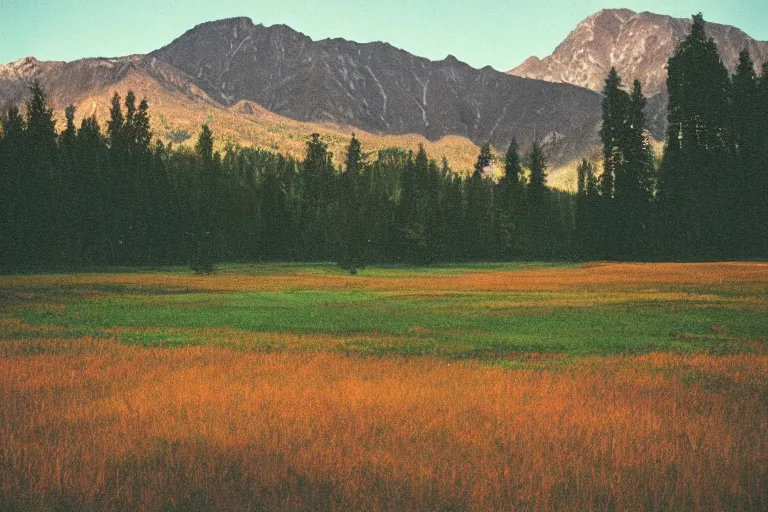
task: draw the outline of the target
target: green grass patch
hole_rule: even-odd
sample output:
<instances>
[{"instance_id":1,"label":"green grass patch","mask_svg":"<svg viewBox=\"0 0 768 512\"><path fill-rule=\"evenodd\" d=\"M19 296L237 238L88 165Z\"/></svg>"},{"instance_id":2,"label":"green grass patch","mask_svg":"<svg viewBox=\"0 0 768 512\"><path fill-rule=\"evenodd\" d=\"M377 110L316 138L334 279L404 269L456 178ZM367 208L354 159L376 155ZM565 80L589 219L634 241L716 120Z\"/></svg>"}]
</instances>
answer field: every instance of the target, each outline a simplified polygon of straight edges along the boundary
<instances>
[{"instance_id":1,"label":"green grass patch","mask_svg":"<svg viewBox=\"0 0 768 512\"><path fill-rule=\"evenodd\" d=\"M347 340L333 345L332 349L368 354L439 355L492 359L500 354L533 352L575 355L598 354L635 354L656 351L724 353L743 350L742 341L748 338L768 338L768 324L762 311L739 310L713 299L705 303L658 301L644 299L573 306L561 306L573 299L573 292L442 292L404 293L363 291L196 292L107 285L24 288L35 300L17 301L11 314L32 329L6 328L0 337L18 339L53 328L67 337L80 335L109 336L116 329L121 330L120 341L145 346L176 346L209 342L193 334L184 334L183 330L230 329L254 334L267 333L329 334ZM287 272L318 273L337 270L323 265L287 266L265 265L266 274L282 267ZM409 270L402 268L376 268L376 274L396 276ZM468 268L451 266L410 272L459 272ZM470 271L498 270L496 264L485 267L470 267ZM235 272L239 267L226 267L225 272ZM507 304L500 308L491 306L498 303ZM316 343L311 350L323 350ZM517 266L499 265L509 270Z\"/></svg>"}]
</instances>

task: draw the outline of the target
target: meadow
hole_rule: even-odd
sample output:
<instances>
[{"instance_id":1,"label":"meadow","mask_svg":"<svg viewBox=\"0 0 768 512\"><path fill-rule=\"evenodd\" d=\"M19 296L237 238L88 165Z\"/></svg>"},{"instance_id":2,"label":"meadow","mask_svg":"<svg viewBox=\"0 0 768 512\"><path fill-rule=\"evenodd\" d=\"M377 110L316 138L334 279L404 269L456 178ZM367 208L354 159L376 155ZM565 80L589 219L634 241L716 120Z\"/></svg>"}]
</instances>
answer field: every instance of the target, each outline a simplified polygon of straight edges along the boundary
<instances>
[{"instance_id":1,"label":"meadow","mask_svg":"<svg viewBox=\"0 0 768 512\"><path fill-rule=\"evenodd\" d=\"M181 268L95 273L3 276L0 284L0 510L768 510L768 263L592 264L495 264L423 268L373 267L351 276L331 265L236 265L220 267L214 276L196 276Z\"/></svg>"}]
</instances>

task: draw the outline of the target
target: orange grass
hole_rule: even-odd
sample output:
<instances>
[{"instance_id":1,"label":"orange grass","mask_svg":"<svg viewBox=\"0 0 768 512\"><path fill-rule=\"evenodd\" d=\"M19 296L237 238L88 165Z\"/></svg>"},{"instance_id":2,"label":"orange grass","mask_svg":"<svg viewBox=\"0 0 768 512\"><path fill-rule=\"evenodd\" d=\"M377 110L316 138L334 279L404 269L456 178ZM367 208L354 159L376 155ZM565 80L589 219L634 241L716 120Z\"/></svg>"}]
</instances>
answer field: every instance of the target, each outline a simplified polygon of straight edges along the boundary
<instances>
[{"instance_id":1,"label":"orange grass","mask_svg":"<svg viewBox=\"0 0 768 512\"><path fill-rule=\"evenodd\" d=\"M565 267L504 270L480 270L457 274L443 274L439 273L402 277L368 277L364 275L352 276L343 273L270 275L256 276L226 273L210 276L197 276L182 274L89 274L0 277L0 287L7 290L24 286L93 286L116 285L198 291L276 291L299 290L362 290L422 293L436 291L547 291L584 290L593 287L599 288L665 286L718 286L737 283L741 288L768 293L768 263L746 262L726 262L722 263L602 263L585 265L581 268Z\"/></svg>"},{"instance_id":2,"label":"orange grass","mask_svg":"<svg viewBox=\"0 0 768 512\"><path fill-rule=\"evenodd\" d=\"M652 354L636 357L588 357L555 371L507 370L471 362L452 362L430 358L364 358L327 354L287 353L263 354L208 347L144 349L101 339L62 340L61 353L30 356L0 355L0 509L23 510L501 510L670 510L767 510L768 498L768 356L739 354L726 356Z\"/></svg>"}]
</instances>

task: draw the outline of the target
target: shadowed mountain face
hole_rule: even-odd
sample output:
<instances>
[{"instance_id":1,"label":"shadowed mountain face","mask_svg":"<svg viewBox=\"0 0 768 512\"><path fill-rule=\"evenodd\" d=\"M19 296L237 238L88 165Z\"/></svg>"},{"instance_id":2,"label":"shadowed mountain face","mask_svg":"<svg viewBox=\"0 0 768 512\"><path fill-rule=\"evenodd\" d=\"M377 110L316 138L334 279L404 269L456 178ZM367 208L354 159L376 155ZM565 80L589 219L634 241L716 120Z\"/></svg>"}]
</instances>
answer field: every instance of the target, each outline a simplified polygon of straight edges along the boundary
<instances>
[{"instance_id":1,"label":"shadowed mountain face","mask_svg":"<svg viewBox=\"0 0 768 512\"><path fill-rule=\"evenodd\" d=\"M203 24L189 31L169 45L150 54L189 75L213 99L227 105L243 100L251 100L278 114L299 120L349 125L373 132L398 134L419 133L433 141L449 134L464 136L478 144L486 141L503 150L515 134L525 143L530 141L535 134L544 139L555 137L560 141L552 146L552 158L563 161L579 155L585 147L595 143L600 114L600 97L584 89L512 77L488 67L478 70L451 57L434 63L383 43L360 44L340 39L315 41L285 26L266 27L254 24L245 17Z\"/></svg>"},{"instance_id":2,"label":"shadowed mountain face","mask_svg":"<svg viewBox=\"0 0 768 512\"><path fill-rule=\"evenodd\" d=\"M627 9L607 9L590 16L580 23L555 50L553 54L542 59L532 56L508 74L560 83L569 83L597 91L602 91L605 78L611 67L615 67L625 84L630 84L636 78L641 81L647 95L651 96L666 90L666 61L673 55L677 45L690 32L691 20L677 18L645 12L639 14ZM740 50L747 48L756 64L759 73L761 63L768 61L768 42L756 41L740 30L731 26L707 23L706 29L709 36L715 40L724 64L730 71L734 71Z\"/></svg>"}]
</instances>

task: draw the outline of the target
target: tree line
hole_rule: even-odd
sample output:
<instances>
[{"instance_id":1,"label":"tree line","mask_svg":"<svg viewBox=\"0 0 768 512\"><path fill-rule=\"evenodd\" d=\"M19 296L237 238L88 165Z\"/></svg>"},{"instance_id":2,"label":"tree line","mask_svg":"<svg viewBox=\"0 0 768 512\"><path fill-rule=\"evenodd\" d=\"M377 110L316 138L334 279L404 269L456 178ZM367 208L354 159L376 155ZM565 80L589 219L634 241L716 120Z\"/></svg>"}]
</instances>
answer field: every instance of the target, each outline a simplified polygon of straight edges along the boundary
<instances>
[{"instance_id":1,"label":"tree line","mask_svg":"<svg viewBox=\"0 0 768 512\"><path fill-rule=\"evenodd\" d=\"M768 62L762 65L762 76L758 76L749 52L745 49L740 54L735 73L731 76L721 61L714 39L706 37L703 16L693 15L691 31L668 61L667 91L668 95L666 140L660 166L654 167L654 156L648 140L643 112L645 101L640 83L635 79L630 92L623 91L620 77L613 68L605 80L601 136L603 144L603 172L597 176L593 165L584 160L578 170L578 204L577 229L581 255L586 258L692 260L768 258Z\"/></svg>"},{"instance_id":2,"label":"tree line","mask_svg":"<svg viewBox=\"0 0 768 512\"><path fill-rule=\"evenodd\" d=\"M148 104L129 91L124 99L115 93L104 131L95 116L85 117L78 128L74 125L75 107L65 109L66 127L57 134L53 112L39 83L32 83L23 116L17 107L10 107L1 118L0 151L1 170L0 261L4 268L86 267L123 265L190 264L200 272L210 271L214 261L294 260L303 261L335 261L352 270L367 263L456 261L569 257L575 202L572 194L553 191L544 186L546 169L540 145L535 144L530 155L532 179L526 182L516 143L511 143L498 184L487 175L492 159L489 145L484 145L473 174L467 179L454 172L445 159L439 164L420 146L415 153L391 147L371 159L353 135L346 150L343 166L335 167L332 156L319 134L312 134L302 161L268 151L229 145L220 152L214 151L214 133L204 124L194 149L173 147L151 137Z\"/></svg>"},{"instance_id":3,"label":"tree line","mask_svg":"<svg viewBox=\"0 0 768 512\"><path fill-rule=\"evenodd\" d=\"M721 63L714 42L705 36L702 16L696 15L690 33L669 61L667 138L661 165L656 165L643 114L646 100L637 80L627 92L614 68L605 81L601 135L603 145L602 172L585 159L578 168L578 192L574 194L546 187L547 164L542 144L536 140L523 156L513 139L501 162L495 162L488 143L482 146L473 172L467 178L453 171L445 159L438 164L420 145L416 153L392 147L371 158L353 135L338 168L319 133L310 136L303 161L264 150L227 145L220 153L214 150L214 133L204 124L194 148L175 148L151 137L148 103L129 91L123 99L115 93L104 130L93 115L74 126L75 107L65 109L65 127L59 132L42 87L33 82L23 113L13 105L0 116L0 261L3 269L130 265L190 264L198 272L211 272L214 262L272 260L335 261L351 271L368 263L414 263L541 259L697 259L766 257L768 251L768 74L758 78L748 52L744 51L732 78ZM503 168L498 178L489 176L494 165Z\"/></svg>"}]
</instances>

